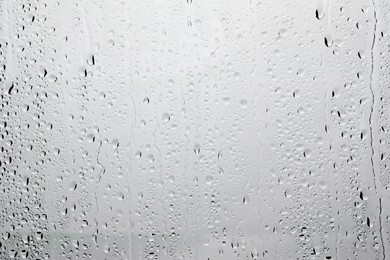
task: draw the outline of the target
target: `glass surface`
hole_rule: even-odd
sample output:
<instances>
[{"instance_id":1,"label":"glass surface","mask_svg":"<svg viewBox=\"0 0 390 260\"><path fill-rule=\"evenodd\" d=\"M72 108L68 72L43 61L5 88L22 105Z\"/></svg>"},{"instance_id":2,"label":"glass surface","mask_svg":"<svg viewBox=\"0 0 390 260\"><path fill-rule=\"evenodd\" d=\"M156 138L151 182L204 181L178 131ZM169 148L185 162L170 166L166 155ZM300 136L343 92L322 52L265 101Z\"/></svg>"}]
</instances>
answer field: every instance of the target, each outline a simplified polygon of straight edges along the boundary
<instances>
[{"instance_id":1,"label":"glass surface","mask_svg":"<svg viewBox=\"0 0 390 260\"><path fill-rule=\"evenodd\" d=\"M0 259L60 260L65 259L121 260L158 259L234 260L239 259L306 260L390 260L390 248L390 1L386 0L133 0L0 0L0 137Z\"/></svg>"}]
</instances>

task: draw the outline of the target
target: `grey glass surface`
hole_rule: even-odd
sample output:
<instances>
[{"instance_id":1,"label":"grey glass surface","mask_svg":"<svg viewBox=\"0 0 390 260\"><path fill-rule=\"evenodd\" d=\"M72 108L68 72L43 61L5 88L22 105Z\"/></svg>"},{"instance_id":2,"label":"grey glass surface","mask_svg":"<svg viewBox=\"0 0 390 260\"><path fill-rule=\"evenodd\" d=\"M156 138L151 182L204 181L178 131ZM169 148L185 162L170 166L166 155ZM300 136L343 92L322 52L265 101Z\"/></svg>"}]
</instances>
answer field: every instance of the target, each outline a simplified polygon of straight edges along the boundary
<instances>
[{"instance_id":1,"label":"grey glass surface","mask_svg":"<svg viewBox=\"0 0 390 260\"><path fill-rule=\"evenodd\" d=\"M390 1L386 0L179 0L98 0L0 0L0 85L1 89L0 130L0 259L54 259L127 259L194 259L357 260L390 260L390 38Z\"/></svg>"}]
</instances>

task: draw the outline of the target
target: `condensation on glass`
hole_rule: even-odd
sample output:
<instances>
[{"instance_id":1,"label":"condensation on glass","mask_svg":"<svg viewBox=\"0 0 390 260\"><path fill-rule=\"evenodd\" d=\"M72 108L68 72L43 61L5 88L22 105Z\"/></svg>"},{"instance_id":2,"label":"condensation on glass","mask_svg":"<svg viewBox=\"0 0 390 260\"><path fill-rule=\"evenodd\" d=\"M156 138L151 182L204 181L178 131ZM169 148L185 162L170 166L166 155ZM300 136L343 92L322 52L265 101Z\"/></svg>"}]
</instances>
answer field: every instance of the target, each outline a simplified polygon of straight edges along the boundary
<instances>
[{"instance_id":1,"label":"condensation on glass","mask_svg":"<svg viewBox=\"0 0 390 260\"><path fill-rule=\"evenodd\" d=\"M0 84L1 88L0 129L0 259L99 259L279 259L390 260L390 39L390 0L299 0L182 0L178 1L112 0L0 0Z\"/></svg>"}]
</instances>

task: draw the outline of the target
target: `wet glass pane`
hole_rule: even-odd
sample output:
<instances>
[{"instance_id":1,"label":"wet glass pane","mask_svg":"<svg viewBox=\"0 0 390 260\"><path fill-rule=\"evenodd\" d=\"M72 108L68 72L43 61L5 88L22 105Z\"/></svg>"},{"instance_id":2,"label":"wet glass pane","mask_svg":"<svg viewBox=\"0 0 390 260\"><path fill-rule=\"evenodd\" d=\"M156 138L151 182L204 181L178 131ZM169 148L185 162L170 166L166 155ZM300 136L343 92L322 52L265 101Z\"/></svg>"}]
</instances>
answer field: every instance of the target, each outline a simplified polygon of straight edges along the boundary
<instances>
[{"instance_id":1,"label":"wet glass pane","mask_svg":"<svg viewBox=\"0 0 390 260\"><path fill-rule=\"evenodd\" d=\"M390 2L386 0L211 0L98 0L45 0L0 0L0 259L60 260L65 259L129 260L148 259L191 259L352 260L390 260L390 40Z\"/></svg>"}]
</instances>

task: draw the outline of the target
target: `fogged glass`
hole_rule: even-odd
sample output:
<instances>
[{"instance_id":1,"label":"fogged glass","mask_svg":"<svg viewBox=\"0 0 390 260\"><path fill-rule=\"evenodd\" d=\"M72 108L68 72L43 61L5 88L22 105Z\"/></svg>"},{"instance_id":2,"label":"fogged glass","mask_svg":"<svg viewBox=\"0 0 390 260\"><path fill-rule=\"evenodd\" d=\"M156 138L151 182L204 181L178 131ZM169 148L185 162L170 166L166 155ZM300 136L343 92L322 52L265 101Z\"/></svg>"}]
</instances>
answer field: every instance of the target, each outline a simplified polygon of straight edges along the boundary
<instances>
[{"instance_id":1,"label":"fogged glass","mask_svg":"<svg viewBox=\"0 0 390 260\"><path fill-rule=\"evenodd\" d=\"M390 131L389 109L390 105L390 2L386 0L211 0L98 0L0 0L0 84L1 88L0 149L0 259L60 260L65 259L200 259L278 259L390 260L390 175L389 171Z\"/></svg>"}]
</instances>

